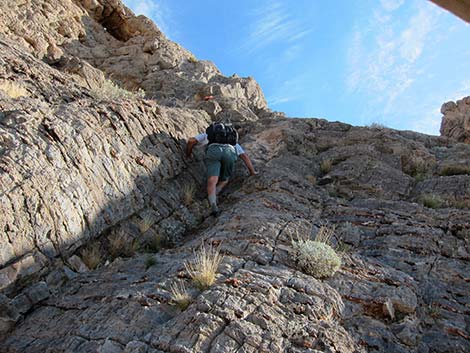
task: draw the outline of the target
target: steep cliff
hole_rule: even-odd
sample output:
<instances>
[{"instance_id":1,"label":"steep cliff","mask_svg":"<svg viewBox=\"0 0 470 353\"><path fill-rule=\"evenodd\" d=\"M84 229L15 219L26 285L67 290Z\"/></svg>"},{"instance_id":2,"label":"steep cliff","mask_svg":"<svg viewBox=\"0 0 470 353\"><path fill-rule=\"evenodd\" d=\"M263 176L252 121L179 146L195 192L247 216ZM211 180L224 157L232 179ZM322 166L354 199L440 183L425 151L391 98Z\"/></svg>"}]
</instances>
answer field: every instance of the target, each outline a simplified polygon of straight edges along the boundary
<instances>
[{"instance_id":1,"label":"steep cliff","mask_svg":"<svg viewBox=\"0 0 470 353\"><path fill-rule=\"evenodd\" d=\"M42 0L2 3L0 50L0 183L1 187L0 250L0 346L4 352L467 352L469 348L469 270L470 146L447 138L382 128L363 128L317 119L288 119L268 109L260 88L252 78L223 77L213 64L195 60L188 51L168 41L153 23L143 17L136 17L118 1L92 0L51 2ZM260 174L249 178L240 165L235 178L220 197L221 217L210 217L205 198L202 150L191 161L184 157L185 139L202 130L212 119L229 119L238 123L243 143ZM329 279L317 279L301 271L291 241L316 234L322 225L334 230L331 243L341 255L342 267ZM203 289L192 284L184 265L200 245L219 247L223 257L214 285ZM188 308L175 307L171 286L184 282L191 298ZM85 259L92 248L98 254L94 265ZM109 84L109 77L135 94ZM209 93L214 99L202 100Z\"/></svg>"}]
</instances>

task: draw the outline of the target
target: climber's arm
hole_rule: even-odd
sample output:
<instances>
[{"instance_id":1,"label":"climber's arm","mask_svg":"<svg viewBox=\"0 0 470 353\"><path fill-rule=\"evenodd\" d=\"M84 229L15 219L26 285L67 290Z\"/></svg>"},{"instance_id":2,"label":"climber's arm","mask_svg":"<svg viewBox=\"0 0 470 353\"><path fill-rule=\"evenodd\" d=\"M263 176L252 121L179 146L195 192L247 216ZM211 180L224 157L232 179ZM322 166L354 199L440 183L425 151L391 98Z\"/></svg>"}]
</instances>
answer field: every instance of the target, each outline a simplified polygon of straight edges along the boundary
<instances>
[{"instance_id":1,"label":"climber's arm","mask_svg":"<svg viewBox=\"0 0 470 353\"><path fill-rule=\"evenodd\" d=\"M189 159L191 156L193 148L198 142L196 138L192 137L188 139L186 149L186 155Z\"/></svg>"},{"instance_id":2,"label":"climber's arm","mask_svg":"<svg viewBox=\"0 0 470 353\"><path fill-rule=\"evenodd\" d=\"M252 176L259 174L255 171L255 170L249 157L246 153L241 153L239 157L242 159L245 165L249 171Z\"/></svg>"}]
</instances>

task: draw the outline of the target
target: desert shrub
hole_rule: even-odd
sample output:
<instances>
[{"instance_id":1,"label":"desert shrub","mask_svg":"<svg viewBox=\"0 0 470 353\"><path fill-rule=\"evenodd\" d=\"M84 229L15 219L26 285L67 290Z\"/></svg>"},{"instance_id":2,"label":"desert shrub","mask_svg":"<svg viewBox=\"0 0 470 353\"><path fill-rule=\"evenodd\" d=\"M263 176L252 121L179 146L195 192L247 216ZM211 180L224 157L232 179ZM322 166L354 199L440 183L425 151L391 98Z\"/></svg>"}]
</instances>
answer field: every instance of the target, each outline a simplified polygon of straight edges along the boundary
<instances>
[{"instance_id":1,"label":"desert shrub","mask_svg":"<svg viewBox=\"0 0 470 353\"><path fill-rule=\"evenodd\" d=\"M130 238L126 233L122 231L118 231L113 234L109 237L109 251L110 255L114 258L121 257L132 257L138 249L138 241Z\"/></svg>"},{"instance_id":2,"label":"desert shrub","mask_svg":"<svg viewBox=\"0 0 470 353\"><path fill-rule=\"evenodd\" d=\"M320 164L320 171L324 174L326 174L330 172L332 168L333 163L332 162L330 159L325 159L327 160L323 160Z\"/></svg>"},{"instance_id":3,"label":"desert shrub","mask_svg":"<svg viewBox=\"0 0 470 353\"><path fill-rule=\"evenodd\" d=\"M173 283L170 285L171 299L172 301L179 309L184 310L189 306L192 300L191 296L189 295L183 282L178 282L180 283Z\"/></svg>"},{"instance_id":4,"label":"desert shrub","mask_svg":"<svg viewBox=\"0 0 470 353\"><path fill-rule=\"evenodd\" d=\"M223 257L220 253L220 248L215 248L211 246L207 248L203 245L198 251L194 253L194 260L191 262L186 262L185 265L186 270L196 286L201 290L204 290L210 287L215 281L216 276L218 267L221 262Z\"/></svg>"},{"instance_id":5,"label":"desert shrub","mask_svg":"<svg viewBox=\"0 0 470 353\"><path fill-rule=\"evenodd\" d=\"M194 184L190 183L189 184L185 184L182 191L183 193L183 201L186 206L192 205L196 191L196 188Z\"/></svg>"},{"instance_id":6,"label":"desert shrub","mask_svg":"<svg viewBox=\"0 0 470 353\"><path fill-rule=\"evenodd\" d=\"M441 167L438 172L439 175L442 176L461 175L470 174L470 166L463 164L449 164Z\"/></svg>"},{"instance_id":7,"label":"desert shrub","mask_svg":"<svg viewBox=\"0 0 470 353\"><path fill-rule=\"evenodd\" d=\"M100 250L100 246L99 243L95 242L96 243L89 244L84 248L80 252L82 260L86 265L89 269L96 269L99 264L101 263L102 257Z\"/></svg>"},{"instance_id":8,"label":"desert shrub","mask_svg":"<svg viewBox=\"0 0 470 353\"><path fill-rule=\"evenodd\" d=\"M378 122L373 122L367 126L368 128L375 129L384 129L388 128L383 124Z\"/></svg>"},{"instance_id":9,"label":"desert shrub","mask_svg":"<svg viewBox=\"0 0 470 353\"><path fill-rule=\"evenodd\" d=\"M120 87L110 80L105 80L101 86L95 87L91 90L91 94L97 99L126 99L145 98L145 92L143 89L139 89L135 92L131 92L127 90Z\"/></svg>"},{"instance_id":10,"label":"desert shrub","mask_svg":"<svg viewBox=\"0 0 470 353\"><path fill-rule=\"evenodd\" d=\"M295 240L291 240L295 255L295 260L299 267L306 273L320 279L330 277L341 267L341 260L333 248L328 244L334 231L333 229L323 226L320 229L315 240L307 238Z\"/></svg>"},{"instance_id":11,"label":"desert shrub","mask_svg":"<svg viewBox=\"0 0 470 353\"><path fill-rule=\"evenodd\" d=\"M28 94L28 93L24 87L19 84L15 82L9 81L4 81L0 82L0 90L5 92L10 98L17 98L21 97L29 95Z\"/></svg>"},{"instance_id":12,"label":"desert shrub","mask_svg":"<svg viewBox=\"0 0 470 353\"><path fill-rule=\"evenodd\" d=\"M442 207L444 202L438 195L428 194L425 194L421 195L420 200L423 205L428 208L436 209Z\"/></svg>"},{"instance_id":13,"label":"desert shrub","mask_svg":"<svg viewBox=\"0 0 470 353\"><path fill-rule=\"evenodd\" d=\"M418 181L421 181L425 179L430 167L428 162L422 158L418 157L405 155L401 157L403 168L402 166L403 172L413 177Z\"/></svg>"}]
</instances>

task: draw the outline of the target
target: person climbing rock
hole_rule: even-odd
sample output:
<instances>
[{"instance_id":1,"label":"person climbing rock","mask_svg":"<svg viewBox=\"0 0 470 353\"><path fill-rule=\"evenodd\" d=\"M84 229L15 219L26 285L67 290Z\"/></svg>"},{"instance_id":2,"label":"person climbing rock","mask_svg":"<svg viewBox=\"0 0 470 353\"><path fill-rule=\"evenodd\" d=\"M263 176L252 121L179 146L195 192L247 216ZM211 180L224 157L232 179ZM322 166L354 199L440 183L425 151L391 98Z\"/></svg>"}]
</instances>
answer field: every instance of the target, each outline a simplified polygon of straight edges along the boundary
<instances>
[{"instance_id":1,"label":"person climbing rock","mask_svg":"<svg viewBox=\"0 0 470 353\"><path fill-rule=\"evenodd\" d=\"M204 160L207 172L207 191L209 203L212 211L211 214L217 217L220 212L217 203L217 195L226 185L233 174L235 163L238 157L242 159L250 174L255 175L257 174L249 157L238 143L238 134L235 128L230 124L226 124L218 122L211 124L206 130L206 132L187 139L186 156L190 159L194 145L207 145Z\"/></svg>"}]
</instances>

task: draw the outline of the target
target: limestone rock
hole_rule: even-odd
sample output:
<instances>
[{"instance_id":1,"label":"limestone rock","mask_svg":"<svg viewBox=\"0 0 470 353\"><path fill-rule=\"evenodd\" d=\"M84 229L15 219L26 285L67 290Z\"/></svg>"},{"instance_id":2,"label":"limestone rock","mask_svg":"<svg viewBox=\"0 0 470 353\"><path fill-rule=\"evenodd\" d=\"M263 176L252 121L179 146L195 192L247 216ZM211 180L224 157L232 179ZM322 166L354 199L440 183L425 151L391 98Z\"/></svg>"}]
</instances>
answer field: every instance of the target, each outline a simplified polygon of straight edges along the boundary
<instances>
[{"instance_id":1,"label":"limestone rock","mask_svg":"<svg viewBox=\"0 0 470 353\"><path fill-rule=\"evenodd\" d=\"M270 111L259 87L252 78L224 77L212 63L198 59L168 39L145 17L133 15L119 0L8 1L0 3L0 79L16 83L25 93L19 98L3 92L0 98L0 346L4 352L260 352L468 352L468 290L470 182L470 146L450 139L388 129L371 129L318 119L286 119L283 114ZM200 132L215 118L236 122L244 149L249 153L259 174L251 178L239 164L233 179L219 197L220 217L210 217L205 198L203 149L195 149L192 161L184 158L185 139ZM315 236L322 225L334 229L330 242L342 256L342 267L331 278L320 280L302 272L293 256L292 239ZM201 244L219 248L223 256L214 284L202 292L191 281L184 266ZM104 86L110 75L121 87L145 88L147 101L129 93L126 98L106 97L97 100L92 88ZM171 287L176 282L184 282L192 303L184 310L175 307ZM446 104L445 114L461 111L461 103ZM92 265L86 272L78 257ZM45 64L49 47L50 65Z\"/></svg>"},{"instance_id":2,"label":"limestone rock","mask_svg":"<svg viewBox=\"0 0 470 353\"><path fill-rule=\"evenodd\" d=\"M443 104L441 108L441 112L443 115L440 130L441 135L452 138L460 142L466 143L470 143L470 97L466 97L456 102L451 101Z\"/></svg>"}]
</instances>

